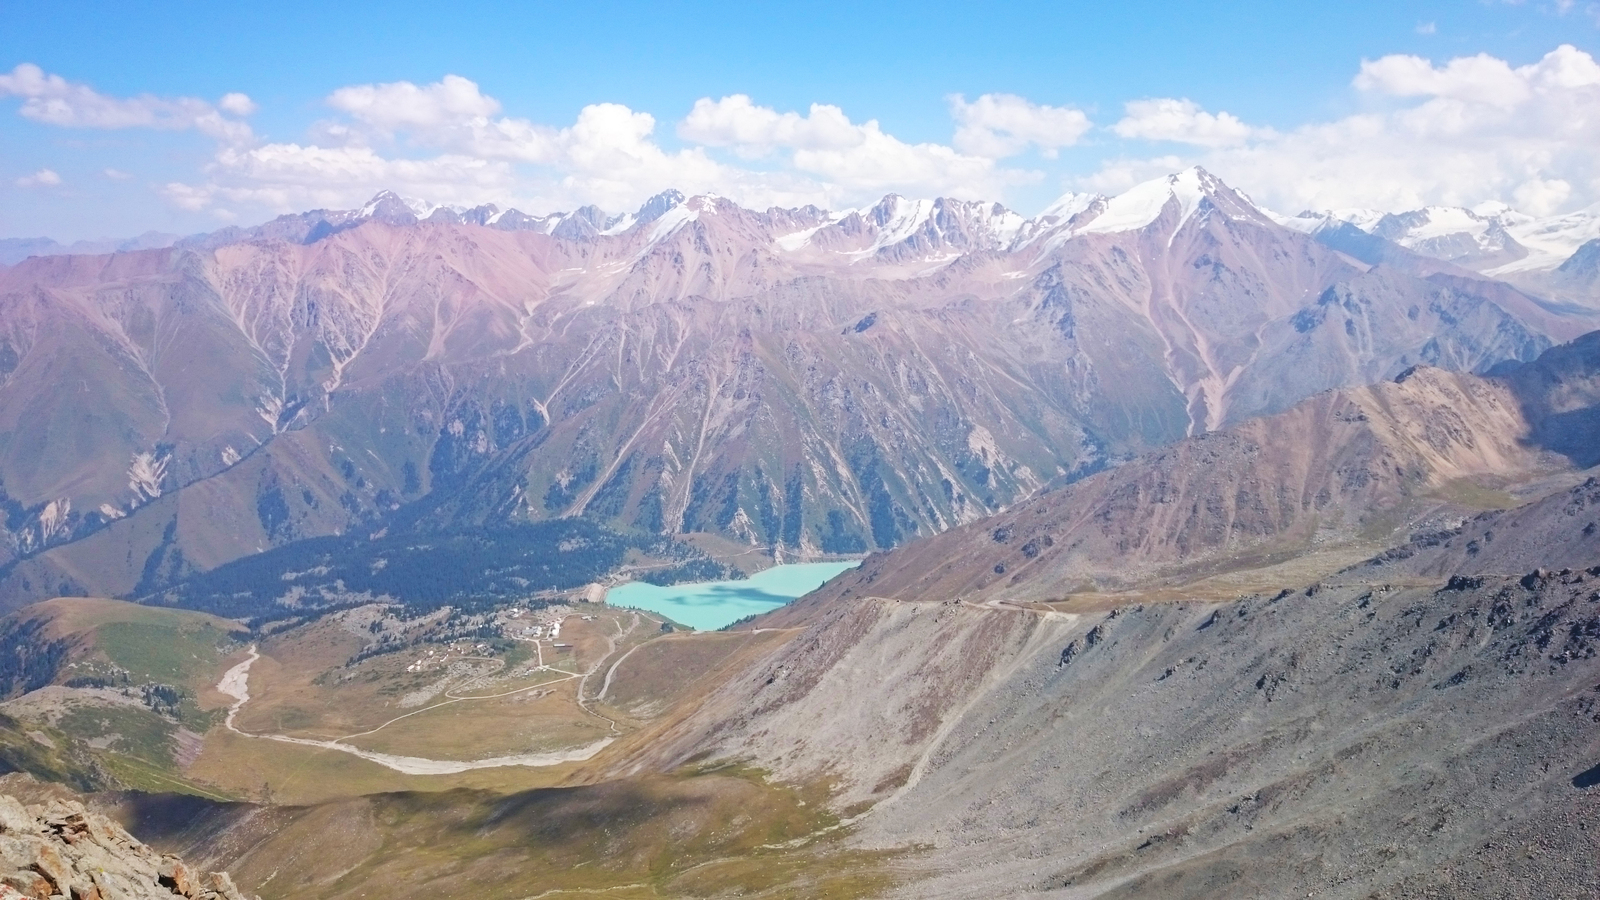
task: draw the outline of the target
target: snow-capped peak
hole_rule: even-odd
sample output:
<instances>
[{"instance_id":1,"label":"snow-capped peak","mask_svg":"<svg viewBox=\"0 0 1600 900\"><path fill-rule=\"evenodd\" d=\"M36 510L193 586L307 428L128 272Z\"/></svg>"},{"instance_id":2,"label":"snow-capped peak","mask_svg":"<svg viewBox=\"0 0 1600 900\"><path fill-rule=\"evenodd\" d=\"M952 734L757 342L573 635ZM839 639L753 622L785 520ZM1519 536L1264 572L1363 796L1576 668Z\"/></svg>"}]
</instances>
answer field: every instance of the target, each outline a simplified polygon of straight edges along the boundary
<instances>
[{"instance_id":1,"label":"snow-capped peak","mask_svg":"<svg viewBox=\"0 0 1600 900\"><path fill-rule=\"evenodd\" d=\"M360 210L355 213L354 218L361 220L375 218L382 220L404 219L408 216L418 219L424 219L438 209L448 208L457 213L462 212L466 208L450 208L422 200L406 198L390 190L383 190L374 195Z\"/></svg>"},{"instance_id":2,"label":"snow-capped peak","mask_svg":"<svg viewBox=\"0 0 1600 900\"><path fill-rule=\"evenodd\" d=\"M1065 221L1085 211L1098 200L1104 200L1103 195L1090 193L1078 193L1072 192L1062 196L1044 209L1035 219L1039 220L1054 219Z\"/></svg>"},{"instance_id":3,"label":"snow-capped peak","mask_svg":"<svg viewBox=\"0 0 1600 900\"><path fill-rule=\"evenodd\" d=\"M1106 201L1104 209L1088 223L1073 230L1077 233L1114 233L1143 229L1157 220L1170 203L1177 203L1178 219L1173 229L1174 233L1197 212L1203 201L1210 201L1232 216L1262 215L1261 211L1201 167L1195 166L1177 173L1144 182Z\"/></svg>"},{"instance_id":4,"label":"snow-capped peak","mask_svg":"<svg viewBox=\"0 0 1600 900\"><path fill-rule=\"evenodd\" d=\"M674 189L670 189L657 194L646 201L634 216L636 223L647 223L655 220L671 210L684 204L687 199L684 194Z\"/></svg>"},{"instance_id":5,"label":"snow-capped peak","mask_svg":"<svg viewBox=\"0 0 1600 900\"><path fill-rule=\"evenodd\" d=\"M1337 221L1395 243L1420 254L1470 267L1496 277L1510 273L1555 269L1587 241L1600 237L1600 204L1581 211L1544 218L1533 217L1499 201L1488 201L1471 207L1431 206L1395 212L1358 208L1303 212L1293 218L1273 217L1281 224L1310 234Z\"/></svg>"}]
</instances>

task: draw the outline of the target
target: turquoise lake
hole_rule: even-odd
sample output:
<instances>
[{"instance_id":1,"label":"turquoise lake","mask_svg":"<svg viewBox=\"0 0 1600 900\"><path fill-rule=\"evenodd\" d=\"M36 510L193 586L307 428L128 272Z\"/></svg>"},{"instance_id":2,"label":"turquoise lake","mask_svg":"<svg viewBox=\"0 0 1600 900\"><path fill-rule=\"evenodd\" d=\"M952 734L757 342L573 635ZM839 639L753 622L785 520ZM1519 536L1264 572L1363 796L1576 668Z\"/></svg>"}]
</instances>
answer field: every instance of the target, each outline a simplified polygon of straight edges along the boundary
<instances>
[{"instance_id":1,"label":"turquoise lake","mask_svg":"<svg viewBox=\"0 0 1600 900\"><path fill-rule=\"evenodd\" d=\"M633 582L608 589L606 600L609 605L640 609L661 614L676 622L701 630L715 630L745 617L775 609L815 589L838 574L858 565L859 561L846 561L779 565L742 580L659 586L641 582Z\"/></svg>"}]
</instances>

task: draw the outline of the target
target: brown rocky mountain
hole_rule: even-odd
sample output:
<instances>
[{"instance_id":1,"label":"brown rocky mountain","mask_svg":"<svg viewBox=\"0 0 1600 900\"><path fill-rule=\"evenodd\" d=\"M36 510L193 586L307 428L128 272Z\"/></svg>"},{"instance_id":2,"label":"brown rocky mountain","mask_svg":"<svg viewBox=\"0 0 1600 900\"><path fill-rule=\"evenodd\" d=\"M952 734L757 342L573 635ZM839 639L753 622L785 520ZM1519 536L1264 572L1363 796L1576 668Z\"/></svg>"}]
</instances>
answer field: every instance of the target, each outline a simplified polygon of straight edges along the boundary
<instances>
[{"instance_id":1,"label":"brown rocky mountain","mask_svg":"<svg viewBox=\"0 0 1600 900\"><path fill-rule=\"evenodd\" d=\"M1547 449L1597 417L1598 334L1488 379L1421 369L1396 383L1314 397L1280 416L1185 441L963 528L880 555L813 595L750 626L802 628L793 639L613 763L616 773L673 767L687 760L744 759L787 781L830 780L856 849L919 848L895 896L925 898L1585 896L1595 891L1593 815L1600 811L1600 552L1596 480L1573 468L1598 460ZM1289 589L1258 547L1284 537L1308 561L1349 527L1418 538L1309 585ZM1223 558L1275 586L1220 599L1217 579L1175 585L1156 603L1139 593L1066 596L1090 573L1147 590L1152 574L1181 578L1212 573ZM1472 498L1509 507L1460 520ZM1016 564L1000 577L980 562Z\"/></svg>"},{"instance_id":2,"label":"brown rocky mountain","mask_svg":"<svg viewBox=\"0 0 1600 900\"><path fill-rule=\"evenodd\" d=\"M1000 515L918 542L895 554L875 556L804 602L818 605L835 596L958 597L975 601L1060 599L1073 593L1121 588L1154 580L1182 581L1228 569L1250 568L1344 543L1383 546L1403 540L1414 523L1446 514L1470 484L1504 484L1546 473L1599 464L1600 333L1595 333L1489 378L1419 367L1393 382L1320 394L1286 412L1190 439L1018 504Z\"/></svg>"},{"instance_id":3,"label":"brown rocky mountain","mask_svg":"<svg viewBox=\"0 0 1600 900\"><path fill-rule=\"evenodd\" d=\"M889 198L865 211L746 210L719 198L664 194L627 217L586 210L541 219L497 210L416 210L389 194L359 211L307 214L154 251L33 258L0 272L0 490L5 512L0 602L14 604L57 593L140 596L220 564L303 538L589 516L615 527L667 534L708 532L788 558L890 547L978 519L1032 494L1190 435L1286 408L1319 391L1386 378L1420 362L1471 372L1534 355L1595 325L1585 309L1551 309L1511 287L1465 271L1368 262L1279 223L1203 170L1189 170L1109 198L1071 197L1031 221L991 204Z\"/></svg>"}]
</instances>

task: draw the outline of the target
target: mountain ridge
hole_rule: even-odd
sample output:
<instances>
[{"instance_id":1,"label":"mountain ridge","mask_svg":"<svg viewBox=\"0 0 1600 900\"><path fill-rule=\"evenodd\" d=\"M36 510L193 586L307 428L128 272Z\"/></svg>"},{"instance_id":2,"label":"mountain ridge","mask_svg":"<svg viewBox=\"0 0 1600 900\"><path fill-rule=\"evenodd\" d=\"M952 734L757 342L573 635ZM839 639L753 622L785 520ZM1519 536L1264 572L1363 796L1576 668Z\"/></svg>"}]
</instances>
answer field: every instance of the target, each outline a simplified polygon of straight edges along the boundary
<instances>
[{"instance_id":1,"label":"mountain ridge","mask_svg":"<svg viewBox=\"0 0 1600 900\"><path fill-rule=\"evenodd\" d=\"M130 596L301 537L383 530L397 515L419 529L589 514L621 528L669 534L709 531L787 559L885 548L992 513L1052 483L1073 480L1161 444L1287 407L1319 390L1392 376L1418 362L1482 371L1508 359L1525 360L1593 325L1582 311L1551 311L1512 287L1477 276L1367 263L1280 223L1208 173L1195 169L1154 181L1124 200L1075 199L1031 223L993 204L893 199L841 217L810 208L752 212L723 199L666 192L625 220L586 210L565 219L578 236L426 220L397 196L379 196L359 221L304 242L316 223L281 221L253 240L94 257L37 257L0 272L0 501L7 508L0 590L10 604L53 592ZM79 383L63 405L40 386Z\"/></svg>"}]
</instances>

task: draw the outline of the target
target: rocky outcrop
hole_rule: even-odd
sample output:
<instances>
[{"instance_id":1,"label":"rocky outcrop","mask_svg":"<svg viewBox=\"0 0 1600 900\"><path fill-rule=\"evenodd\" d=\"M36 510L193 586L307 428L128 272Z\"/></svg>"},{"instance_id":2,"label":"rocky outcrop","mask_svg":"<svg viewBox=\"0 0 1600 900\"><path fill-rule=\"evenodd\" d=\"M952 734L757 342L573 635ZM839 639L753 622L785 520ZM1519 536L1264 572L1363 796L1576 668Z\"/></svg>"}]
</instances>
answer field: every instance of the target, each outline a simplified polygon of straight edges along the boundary
<instances>
[{"instance_id":1,"label":"rocky outcrop","mask_svg":"<svg viewBox=\"0 0 1600 900\"><path fill-rule=\"evenodd\" d=\"M0 900L56 900L147 900L182 897L192 900L245 900L227 872L196 872L175 856L161 854L139 841L114 822L74 801L55 799L46 804L27 806L13 796L0 795Z\"/></svg>"}]
</instances>

